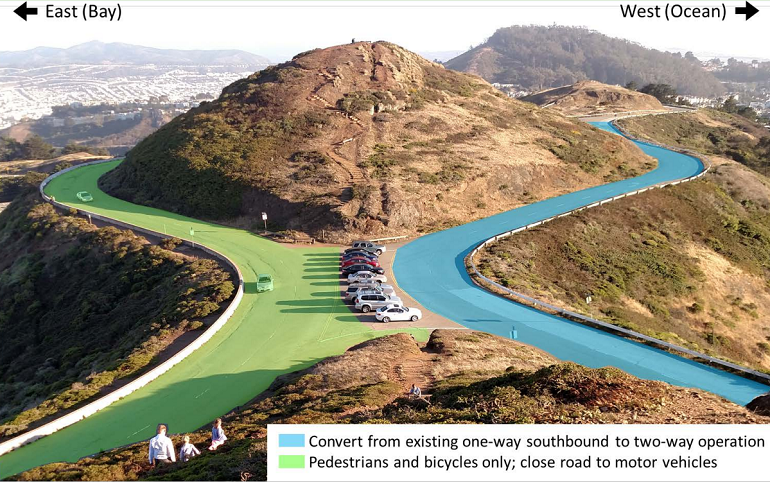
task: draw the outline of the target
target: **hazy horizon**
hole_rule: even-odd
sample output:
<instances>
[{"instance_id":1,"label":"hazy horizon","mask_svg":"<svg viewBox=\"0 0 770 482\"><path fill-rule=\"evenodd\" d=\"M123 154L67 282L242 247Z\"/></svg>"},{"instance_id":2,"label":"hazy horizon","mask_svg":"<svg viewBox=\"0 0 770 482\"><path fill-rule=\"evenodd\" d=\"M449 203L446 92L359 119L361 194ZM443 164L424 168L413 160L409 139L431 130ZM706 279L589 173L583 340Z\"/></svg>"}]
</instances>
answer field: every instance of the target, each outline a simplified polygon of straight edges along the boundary
<instances>
[{"instance_id":1,"label":"hazy horizon","mask_svg":"<svg viewBox=\"0 0 770 482\"><path fill-rule=\"evenodd\" d=\"M123 21L116 23L91 22L88 29L73 29L69 21L56 22L32 17L27 23L12 15L0 15L0 27L14 42L12 51L23 51L38 47L65 48L95 40L107 43L116 42L163 49L214 50L237 49L266 57L275 62L285 61L301 51L347 43L354 38L361 40L388 40L416 52L464 51L483 42L499 28L517 25L554 25L584 27L612 37L625 39L650 48L667 51L692 51L700 57L733 57L747 59L770 59L770 44L747 41L761 37L770 27L770 17L760 13L748 22L730 13L726 21L690 21L668 22L652 19L622 19L617 5L604 2L541 2L488 3L440 2L410 4L374 2L366 5L335 2L290 2L228 3L198 2L186 5L178 3L171 5L140 1L124 6Z\"/></svg>"}]
</instances>

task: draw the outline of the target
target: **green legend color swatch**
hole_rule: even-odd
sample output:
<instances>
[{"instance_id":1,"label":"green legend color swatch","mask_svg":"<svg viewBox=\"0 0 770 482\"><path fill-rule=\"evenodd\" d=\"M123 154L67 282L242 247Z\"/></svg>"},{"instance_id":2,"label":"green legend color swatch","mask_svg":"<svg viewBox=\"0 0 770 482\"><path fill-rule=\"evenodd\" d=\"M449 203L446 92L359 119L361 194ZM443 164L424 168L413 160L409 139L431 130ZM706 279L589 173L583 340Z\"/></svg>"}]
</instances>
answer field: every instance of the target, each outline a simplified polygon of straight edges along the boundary
<instances>
[{"instance_id":1,"label":"green legend color swatch","mask_svg":"<svg viewBox=\"0 0 770 482\"><path fill-rule=\"evenodd\" d=\"M279 468L286 469L305 469L305 455L279 455Z\"/></svg>"}]
</instances>

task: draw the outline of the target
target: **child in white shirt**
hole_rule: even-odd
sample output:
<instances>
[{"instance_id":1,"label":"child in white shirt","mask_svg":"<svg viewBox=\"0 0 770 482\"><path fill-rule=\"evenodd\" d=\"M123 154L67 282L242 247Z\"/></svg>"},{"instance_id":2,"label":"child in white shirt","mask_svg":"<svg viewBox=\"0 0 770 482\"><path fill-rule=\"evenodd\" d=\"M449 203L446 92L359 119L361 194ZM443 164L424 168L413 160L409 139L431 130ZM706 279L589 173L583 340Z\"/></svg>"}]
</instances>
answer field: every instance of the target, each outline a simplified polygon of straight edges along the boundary
<instances>
[{"instance_id":1,"label":"child in white shirt","mask_svg":"<svg viewBox=\"0 0 770 482\"><path fill-rule=\"evenodd\" d=\"M181 462L186 462L193 457L200 454L200 452L194 445L190 443L190 438L188 434L184 438L184 444L180 447L179 458Z\"/></svg>"}]
</instances>

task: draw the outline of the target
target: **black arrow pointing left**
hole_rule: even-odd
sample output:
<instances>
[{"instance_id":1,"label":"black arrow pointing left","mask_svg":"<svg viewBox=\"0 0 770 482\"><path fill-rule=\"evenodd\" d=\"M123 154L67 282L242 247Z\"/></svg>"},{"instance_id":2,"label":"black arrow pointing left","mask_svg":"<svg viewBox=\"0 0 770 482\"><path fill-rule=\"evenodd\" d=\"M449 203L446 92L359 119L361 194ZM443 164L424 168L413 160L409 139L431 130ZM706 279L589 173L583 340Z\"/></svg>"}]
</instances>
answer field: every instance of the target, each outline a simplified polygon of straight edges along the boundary
<instances>
[{"instance_id":1,"label":"black arrow pointing left","mask_svg":"<svg viewBox=\"0 0 770 482\"><path fill-rule=\"evenodd\" d=\"M38 15L38 8L32 7L27 7L27 2L25 1L24 3L14 10L14 12L27 22L27 16L34 15Z\"/></svg>"}]
</instances>

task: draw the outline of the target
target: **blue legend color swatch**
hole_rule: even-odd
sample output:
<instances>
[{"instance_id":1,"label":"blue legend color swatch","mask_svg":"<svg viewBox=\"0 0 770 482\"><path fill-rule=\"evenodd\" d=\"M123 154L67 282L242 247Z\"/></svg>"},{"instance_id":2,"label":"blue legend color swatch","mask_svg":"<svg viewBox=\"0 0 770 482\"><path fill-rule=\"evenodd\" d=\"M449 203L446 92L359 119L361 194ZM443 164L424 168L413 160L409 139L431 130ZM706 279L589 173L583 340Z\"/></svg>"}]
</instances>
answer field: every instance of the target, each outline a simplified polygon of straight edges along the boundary
<instances>
[{"instance_id":1,"label":"blue legend color swatch","mask_svg":"<svg viewBox=\"0 0 770 482\"><path fill-rule=\"evenodd\" d=\"M304 447L305 445L305 434L279 434L279 447L287 447L291 448Z\"/></svg>"}]
</instances>

